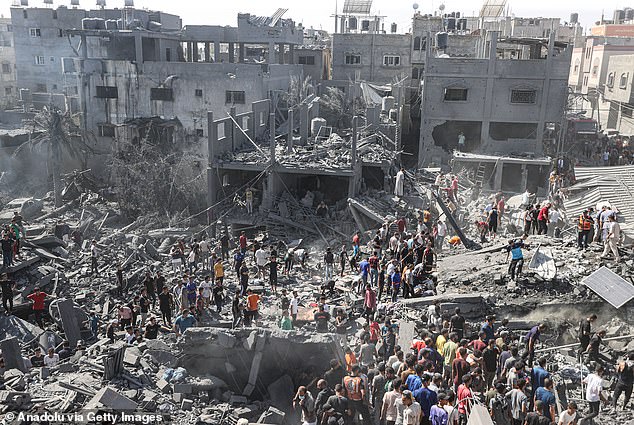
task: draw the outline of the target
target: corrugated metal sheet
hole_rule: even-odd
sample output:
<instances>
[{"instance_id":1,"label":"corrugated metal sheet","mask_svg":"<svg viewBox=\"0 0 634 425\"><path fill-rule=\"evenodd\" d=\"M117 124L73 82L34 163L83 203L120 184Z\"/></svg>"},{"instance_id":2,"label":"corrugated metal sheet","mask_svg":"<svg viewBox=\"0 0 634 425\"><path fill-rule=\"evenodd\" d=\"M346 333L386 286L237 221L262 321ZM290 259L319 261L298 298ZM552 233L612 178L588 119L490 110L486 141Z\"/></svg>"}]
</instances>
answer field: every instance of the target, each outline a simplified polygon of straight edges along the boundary
<instances>
[{"instance_id":1,"label":"corrugated metal sheet","mask_svg":"<svg viewBox=\"0 0 634 425\"><path fill-rule=\"evenodd\" d=\"M581 281L582 283L616 308L621 307L634 298L634 286L606 267L604 266Z\"/></svg>"}]
</instances>

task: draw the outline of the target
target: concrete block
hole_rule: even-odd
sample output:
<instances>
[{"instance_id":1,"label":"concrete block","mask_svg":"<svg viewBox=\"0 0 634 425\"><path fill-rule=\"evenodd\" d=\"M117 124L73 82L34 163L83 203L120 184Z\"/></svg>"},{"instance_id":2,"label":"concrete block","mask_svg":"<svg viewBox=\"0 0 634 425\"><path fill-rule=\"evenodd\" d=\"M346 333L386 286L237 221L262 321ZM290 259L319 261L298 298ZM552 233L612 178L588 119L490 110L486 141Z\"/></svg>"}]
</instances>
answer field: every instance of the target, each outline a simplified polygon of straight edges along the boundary
<instances>
[{"instance_id":1,"label":"concrete block","mask_svg":"<svg viewBox=\"0 0 634 425\"><path fill-rule=\"evenodd\" d=\"M192 392L192 385L190 384L182 384L178 383L173 385L173 393L191 394Z\"/></svg>"},{"instance_id":2,"label":"concrete block","mask_svg":"<svg viewBox=\"0 0 634 425\"><path fill-rule=\"evenodd\" d=\"M243 345L245 349L250 351L254 349L255 347L256 341L258 337L257 331L252 331L246 339L244 340Z\"/></svg>"},{"instance_id":3,"label":"concrete block","mask_svg":"<svg viewBox=\"0 0 634 425\"><path fill-rule=\"evenodd\" d=\"M243 406L241 407L232 409L232 414L238 418L244 418L248 419L251 418L254 413L254 410L252 406Z\"/></svg>"},{"instance_id":4,"label":"concrete block","mask_svg":"<svg viewBox=\"0 0 634 425\"><path fill-rule=\"evenodd\" d=\"M181 405L181 409L187 411L192 409L193 407L193 400L189 399L183 399Z\"/></svg>"},{"instance_id":5,"label":"concrete block","mask_svg":"<svg viewBox=\"0 0 634 425\"><path fill-rule=\"evenodd\" d=\"M50 372L49 368L45 367L41 367L39 370L39 375L40 379L44 380L48 378L50 376Z\"/></svg>"},{"instance_id":6,"label":"concrete block","mask_svg":"<svg viewBox=\"0 0 634 425\"><path fill-rule=\"evenodd\" d=\"M181 393L176 393L172 394L172 396L173 402L180 403L185 399L185 395Z\"/></svg>"},{"instance_id":7,"label":"concrete block","mask_svg":"<svg viewBox=\"0 0 634 425\"><path fill-rule=\"evenodd\" d=\"M171 390L171 385L166 380L162 379L160 379L156 384L158 388L162 393L166 394L170 392Z\"/></svg>"},{"instance_id":8,"label":"concrete block","mask_svg":"<svg viewBox=\"0 0 634 425\"><path fill-rule=\"evenodd\" d=\"M223 332L219 332L218 335L218 342L222 347L227 348L232 348L235 346L237 339L232 335L227 334Z\"/></svg>"},{"instance_id":9,"label":"concrete block","mask_svg":"<svg viewBox=\"0 0 634 425\"><path fill-rule=\"evenodd\" d=\"M144 343L147 349L159 350L166 351L170 351L170 347L165 343L159 340L155 340L149 339L150 340L145 340Z\"/></svg>"},{"instance_id":10,"label":"concrete block","mask_svg":"<svg viewBox=\"0 0 634 425\"><path fill-rule=\"evenodd\" d=\"M131 366L136 367L139 365L140 361L140 357L129 350L126 350L123 361L124 363Z\"/></svg>"},{"instance_id":11,"label":"concrete block","mask_svg":"<svg viewBox=\"0 0 634 425\"><path fill-rule=\"evenodd\" d=\"M121 394L120 394L110 387L104 387L96 393L92 400L88 403L93 406L93 402L97 402L102 405L116 411L137 410L137 404L129 398Z\"/></svg>"},{"instance_id":12,"label":"concrete block","mask_svg":"<svg viewBox=\"0 0 634 425\"><path fill-rule=\"evenodd\" d=\"M76 365L68 362L64 362L66 363L59 363L57 367L59 372L66 373L74 372L78 369Z\"/></svg>"}]
</instances>

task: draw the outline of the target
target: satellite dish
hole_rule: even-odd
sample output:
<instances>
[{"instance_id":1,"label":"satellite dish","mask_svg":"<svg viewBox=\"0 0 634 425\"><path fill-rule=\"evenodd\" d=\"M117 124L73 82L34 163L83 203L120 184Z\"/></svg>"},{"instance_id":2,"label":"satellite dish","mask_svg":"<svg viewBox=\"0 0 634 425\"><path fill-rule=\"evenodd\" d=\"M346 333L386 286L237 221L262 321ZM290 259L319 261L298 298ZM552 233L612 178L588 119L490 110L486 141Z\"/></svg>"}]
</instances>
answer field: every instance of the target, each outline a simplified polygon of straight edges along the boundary
<instances>
[{"instance_id":1,"label":"satellite dish","mask_svg":"<svg viewBox=\"0 0 634 425\"><path fill-rule=\"evenodd\" d=\"M445 9L445 4L441 3L439 6L439 10L442 11L446 10Z\"/></svg>"},{"instance_id":2,"label":"satellite dish","mask_svg":"<svg viewBox=\"0 0 634 425\"><path fill-rule=\"evenodd\" d=\"M419 4L418 3L414 3L413 5L413 9L416 10L419 8Z\"/></svg>"}]
</instances>

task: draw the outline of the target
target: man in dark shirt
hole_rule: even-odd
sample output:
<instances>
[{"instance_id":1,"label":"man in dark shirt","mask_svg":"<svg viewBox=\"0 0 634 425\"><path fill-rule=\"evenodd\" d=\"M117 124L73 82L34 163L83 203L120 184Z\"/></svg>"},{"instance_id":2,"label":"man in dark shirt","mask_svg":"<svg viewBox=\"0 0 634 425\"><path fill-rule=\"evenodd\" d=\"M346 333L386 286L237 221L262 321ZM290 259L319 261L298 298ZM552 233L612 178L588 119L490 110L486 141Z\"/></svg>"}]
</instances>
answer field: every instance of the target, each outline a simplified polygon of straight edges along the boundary
<instances>
[{"instance_id":1,"label":"man in dark shirt","mask_svg":"<svg viewBox=\"0 0 634 425\"><path fill-rule=\"evenodd\" d=\"M338 424L340 419L344 419L346 424L349 417L350 409L348 400L344 395L345 390L342 384L336 384L335 389L335 395L331 396L323 407L324 413L321 424L334 425Z\"/></svg>"},{"instance_id":2,"label":"man in dark shirt","mask_svg":"<svg viewBox=\"0 0 634 425\"><path fill-rule=\"evenodd\" d=\"M547 417L543 416L542 412L543 408L543 404L539 399L535 403L535 411L527 414L526 419L524 425L551 425L551 421Z\"/></svg>"},{"instance_id":3,"label":"man in dark shirt","mask_svg":"<svg viewBox=\"0 0 634 425\"><path fill-rule=\"evenodd\" d=\"M32 367L43 367L44 365L44 356L42 355L40 347L36 347L34 350L34 355L30 357L29 361L30 360Z\"/></svg>"},{"instance_id":4,"label":"man in dark shirt","mask_svg":"<svg viewBox=\"0 0 634 425\"><path fill-rule=\"evenodd\" d=\"M221 255L223 260L228 260L229 256L229 239L228 235L225 233L221 236L220 240L221 246Z\"/></svg>"},{"instance_id":5,"label":"man in dark shirt","mask_svg":"<svg viewBox=\"0 0 634 425\"><path fill-rule=\"evenodd\" d=\"M450 327L449 331L457 333L460 340L464 337L464 333L465 319L460 313L461 312L460 308L456 308L455 313L450 319Z\"/></svg>"},{"instance_id":6,"label":"man in dark shirt","mask_svg":"<svg viewBox=\"0 0 634 425\"><path fill-rule=\"evenodd\" d=\"M320 419L323 415L323 408L326 403L331 396L335 395L335 393L332 389L328 387L327 381L321 378L317 383L317 388L319 392L315 398L315 410L317 414L318 424Z\"/></svg>"},{"instance_id":7,"label":"man in dark shirt","mask_svg":"<svg viewBox=\"0 0 634 425\"><path fill-rule=\"evenodd\" d=\"M150 272L148 270L145 277L143 282L146 293L146 299L152 301L152 307L154 308L156 300L156 283Z\"/></svg>"},{"instance_id":8,"label":"man in dark shirt","mask_svg":"<svg viewBox=\"0 0 634 425\"><path fill-rule=\"evenodd\" d=\"M168 290L167 286L164 286L162 293L160 293L158 297L159 301L159 308L162 314L162 319L165 326L171 326L172 309L173 303L172 295Z\"/></svg>"},{"instance_id":9,"label":"man in dark shirt","mask_svg":"<svg viewBox=\"0 0 634 425\"><path fill-rule=\"evenodd\" d=\"M332 359L330 362L331 369L325 372L324 377L329 387L333 389L335 388L337 384L341 384L346 373L340 363L336 359Z\"/></svg>"},{"instance_id":10,"label":"man in dark shirt","mask_svg":"<svg viewBox=\"0 0 634 425\"><path fill-rule=\"evenodd\" d=\"M314 319L317 325L317 332L328 332L328 323L330 319L330 314L324 311L324 306L320 304L318 312L314 314Z\"/></svg>"},{"instance_id":11,"label":"man in dark shirt","mask_svg":"<svg viewBox=\"0 0 634 425\"><path fill-rule=\"evenodd\" d=\"M144 338L149 339L156 339L158 335L158 333L161 328L160 324L158 324L155 317L152 315L149 319L149 322L145 328Z\"/></svg>"},{"instance_id":12,"label":"man in dark shirt","mask_svg":"<svg viewBox=\"0 0 634 425\"><path fill-rule=\"evenodd\" d=\"M482 355L484 376L487 388L491 388L494 379L495 379L497 367L497 362L499 351L496 345L495 340L489 340L487 347L483 350Z\"/></svg>"},{"instance_id":13,"label":"man in dark shirt","mask_svg":"<svg viewBox=\"0 0 634 425\"><path fill-rule=\"evenodd\" d=\"M12 280L9 279L8 274L4 273L0 278L0 282L2 293L3 306L7 314L11 314L13 309L13 300L14 296L13 291L15 284Z\"/></svg>"},{"instance_id":14,"label":"man in dark shirt","mask_svg":"<svg viewBox=\"0 0 634 425\"><path fill-rule=\"evenodd\" d=\"M13 247L14 241L9 236L9 232L7 231L1 241L1 245L3 257L3 267L6 268L10 267L12 265L13 255Z\"/></svg>"},{"instance_id":15,"label":"man in dark shirt","mask_svg":"<svg viewBox=\"0 0 634 425\"><path fill-rule=\"evenodd\" d=\"M592 314L592 315L581 321L579 331L579 339L581 346L581 353L585 352L589 344L592 334L591 326L593 322L597 319L597 314Z\"/></svg>"},{"instance_id":16,"label":"man in dark shirt","mask_svg":"<svg viewBox=\"0 0 634 425\"><path fill-rule=\"evenodd\" d=\"M600 347L602 343L603 339L606 335L606 330L600 330L593 335L585 352L586 352L589 361L599 361L600 353Z\"/></svg>"},{"instance_id":17,"label":"man in dark shirt","mask_svg":"<svg viewBox=\"0 0 634 425\"><path fill-rule=\"evenodd\" d=\"M64 360L70 358L72 355L72 349L71 351L69 340L68 342L67 340L63 342L63 348L58 352L59 358L60 360Z\"/></svg>"}]
</instances>

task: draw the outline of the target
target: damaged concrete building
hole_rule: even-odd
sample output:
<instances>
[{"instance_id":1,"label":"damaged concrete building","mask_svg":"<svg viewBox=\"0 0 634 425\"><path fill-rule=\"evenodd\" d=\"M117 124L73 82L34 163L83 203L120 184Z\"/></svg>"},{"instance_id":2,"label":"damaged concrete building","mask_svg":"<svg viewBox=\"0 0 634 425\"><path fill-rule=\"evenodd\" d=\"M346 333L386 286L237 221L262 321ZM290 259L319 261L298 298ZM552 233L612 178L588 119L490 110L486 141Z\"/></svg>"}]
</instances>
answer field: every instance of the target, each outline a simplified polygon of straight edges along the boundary
<instances>
[{"instance_id":1,"label":"damaged concrete building","mask_svg":"<svg viewBox=\"0 0 634 425\"><path fill-rule=\"evenodd\" d=\"M553 33L548 40L516 39L505 39L506 43L527 44L533 54L527 59L499 59L498 54L498 33L490 32L486 44L478 58L460 58L432 57L432 51L428 46L425 71L422 84L422 111L419 165L446 163L453 150L457 149L461 132L465 139L463 150L470 153L506 154L538 156L544 152L545 135L551 123L559 124L562 120L567 97L567 82L571 50L568 45L556 42Z\"/></svg>"}]
</instances>

